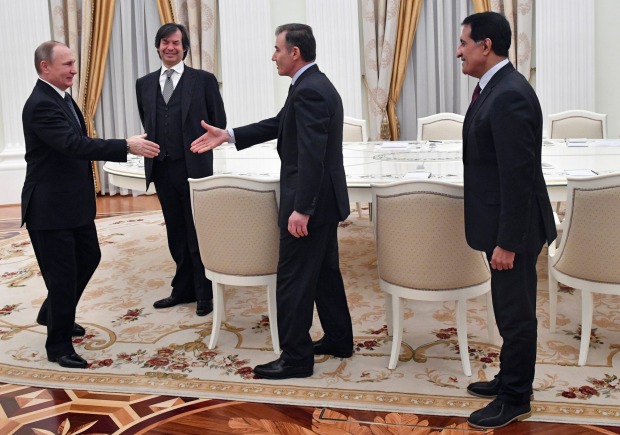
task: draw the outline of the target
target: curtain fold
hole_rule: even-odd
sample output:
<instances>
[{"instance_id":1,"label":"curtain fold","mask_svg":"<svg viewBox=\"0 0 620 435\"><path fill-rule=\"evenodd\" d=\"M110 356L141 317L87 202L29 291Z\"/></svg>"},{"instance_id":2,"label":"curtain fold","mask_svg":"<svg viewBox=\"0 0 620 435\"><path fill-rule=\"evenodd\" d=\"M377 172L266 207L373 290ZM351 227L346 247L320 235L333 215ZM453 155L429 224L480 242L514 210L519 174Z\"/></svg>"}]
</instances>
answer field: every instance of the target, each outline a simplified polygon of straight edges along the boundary
<instances>
[{"instance_id":1,"label":"curtain fold","mask_svg":"<svg viewBox=\"0 0 620 435\"><path fill-rule=\"evenodd\" d=\"M157 0L157 5L160 17L161 24L171 23L175 22L175 15L174 13L175 9L173 5L173 0Z\"/></svg>"},{"instance_id":2,"label":"curtain fold","mask_svg":"<svg viewBox=\"0 0 620 435\"><path fill-rule=\"evenodd\" d=\"M485 12L492 11L491 6L492 0L472 0L473 5L475 13Z\"/></svg>"},{"instance_id":3,"label":"curtain fold","mask_svg":"<svg viewBox=\"0 0 620 435\"><path fill-rule=\"evenodd\" d=\"M398 118L396 112L396 103L398 102L405 78L407 66L415 35L422 6L422 0L401 1L398 22L398 28L396 42L396 50L391 78L387 112L390 130L390 136L392 140L398 140L400 135L400 128Z\"/></svg>"},{"instance_id":4,"label":"curtain fold","mask_svg":"<svg viewBox=\"0 0 620 435\"><path fill-rule=\"evenodd\" d=\"M526 79L530 80L532 69L532 54L534 41L533 36L534 18L533 14L534 8L534 0L492 0L490 3L490 10L503 14L509 22L512 30L512 40L509 52L509 59L515 67Z\"/></svg>"},{"instance_id":5,"label":"curtain fold","mask_svg":"<svg viewBox=\"0 0 620 435\"><path fill-rule=\"evenodd\" d=\"M176 0L176 22L185 26L189 32L190 44L190 52L185 60L186 65L199 69L202 69L217 75L216 60L216 33L217 17L216 0Z\"/></svg>"},{"instance_id":6,"label":"curtain fold","mask_svg":"<svg viewBox=\"0 0 620 435\"><path fill-rule=\"evenodd\" d=\"M74 78L74 83L71 90L72 97L78 102L80 81L80 39L81 23L79 23L78 18L81 12L77 0L49 0L52 39L65 44L71 49L72 53L76 60L76 66L78 73Z\"/></svg>"},{"instance_id":7,"label":"curtain fold","mask_svg":"<svg viewBox=\"0 0 620 435\"><path fill-rule=\"evenodd\" d=\"M369 125L370 132L369 136L371 140L390 140L389 122L387 114L387 105L392 71L394 59L400 0L363 0L362 5L362 25L365 73L364 79L367 90Z\"/></svg>"}]
</instances>

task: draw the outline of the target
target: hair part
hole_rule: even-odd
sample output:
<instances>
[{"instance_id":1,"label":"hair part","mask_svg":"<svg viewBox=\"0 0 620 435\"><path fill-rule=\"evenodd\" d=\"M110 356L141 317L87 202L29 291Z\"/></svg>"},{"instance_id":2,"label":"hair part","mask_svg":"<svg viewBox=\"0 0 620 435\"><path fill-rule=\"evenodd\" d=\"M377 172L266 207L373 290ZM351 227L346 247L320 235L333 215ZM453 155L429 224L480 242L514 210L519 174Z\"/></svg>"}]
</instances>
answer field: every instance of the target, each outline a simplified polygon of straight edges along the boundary
<instances>
[{"instance_id":1,"label":"hair part","mask_svg":"<svg viewBox=\"0 0 620 435\"><path fill-rule=\"evenodd\" d=\"M285 24L277 27L275 34L277 36L283 32L286 32L285 39L289 52L294 46L298 47L303 60L310 63L316 59L316 42L311 27L305 24L293 23L289 24Z\"/></svg>"},{"instance_id":2,"label":"hair part","mask_svg":"<svg viewBox=\"0 0 620 435\"><path fill-rule=\"evenodd\" d=\"M181 32L182 38L182 43L184 55L183 56L183 60L185 59L190 49L190 42L188 34L186 29L183 25L175 23L168 23L161 26L157 32L155 38L155 46L159 53L160 44L162 39L166 38L175 33L177 30Z\"/></svg>"},{"instance_id":3,"label":"hair part","mask_svg":"<svg viewBox=\"0 0 620 435\"><path fill-rule=\"evenodd\" d=\"M67 46L60 42L54 40L50 40L42 43L35 49L34 58L34 62L36 71L39 76L42 72L40 62L45 61L49 63L52 63L54 59L54 48L57 46Z\"/></svg>"},{"instance_id":4,"label":"hair part","mask_svg":"<svg viewBox=\"0 0 620 435\"><path fill-rule=\"evenodd\" d=\"M492 50L497 56L508 57L508 51L511 45L511 31L510 24L504 16L496 12L483 12L470 15L463 20L462 25L469 25L471 30L470 37L477 43L487 38L492 41Z\"/></svg>"}]
</instances>

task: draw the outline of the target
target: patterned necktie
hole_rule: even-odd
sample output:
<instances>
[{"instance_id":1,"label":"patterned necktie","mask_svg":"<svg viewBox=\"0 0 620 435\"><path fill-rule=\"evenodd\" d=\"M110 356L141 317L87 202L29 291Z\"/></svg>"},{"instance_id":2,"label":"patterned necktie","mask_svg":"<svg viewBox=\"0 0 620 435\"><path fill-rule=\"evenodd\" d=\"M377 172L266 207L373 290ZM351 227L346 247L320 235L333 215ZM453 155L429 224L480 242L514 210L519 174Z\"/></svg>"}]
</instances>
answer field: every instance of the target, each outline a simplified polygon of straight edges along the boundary
<instances>
[{"instance_id":1,"label":"patterned necktie","mask_svg":"<svg viewBox=\"0 0 620 435\"><path fill-rule=\"evenodd\" d=\"M165 102L167 104L174 90L173 84L171 78L171 77L174 72L174 70L170 69L165 72L166 76L166 79L163 90L162 95Z\"/></svg>"},{"instance_id":2,"label":"patterned necktie","mask_svg":"<svg viewBox=\"0 0 620 435\"><path fill-rule=\"evenodd\" d=\"M77 122L77 124L81 126L80 120L74 107L73 104L71 96L67 93L65 93L65 95L64 99L69 108L71 112L74 116Z\"/></svg>"},{"instance_id":3,"label":"patterned necktie","mask_svg":"<svg viewBox=\"0 0 620 435\"><path fill-rule=\"evenodd\" d=\"M480 88L479 82L476 86L472 95L472 97L470 105L471 106L473 105L479 96L481 91L481 86Z\"/></svg>"}]
</instances>

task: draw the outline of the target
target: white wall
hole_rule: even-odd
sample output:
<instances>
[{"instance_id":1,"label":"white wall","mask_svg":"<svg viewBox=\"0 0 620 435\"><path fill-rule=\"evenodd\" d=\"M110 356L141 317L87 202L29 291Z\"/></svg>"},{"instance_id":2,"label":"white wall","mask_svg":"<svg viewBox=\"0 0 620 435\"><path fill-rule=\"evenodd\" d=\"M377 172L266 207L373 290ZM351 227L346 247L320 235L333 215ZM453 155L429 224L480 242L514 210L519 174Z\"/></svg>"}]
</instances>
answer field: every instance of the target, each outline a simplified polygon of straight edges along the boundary
<instances>
[{"instance_id":1,"label":"white wall","mask_svg":"<svg viewBox=\"0 0 620 435\"><path fill-rule=\"evenodd\" d=\"M620 15L620 0L595 0L595 51L596 111L608 115L607 120L608 138L620 138L620 57L618 53L618 45L620 41L620 27L617 22ZM567 59L568 64L579 61L576 59Z\"/></svg>"}]
</instances>

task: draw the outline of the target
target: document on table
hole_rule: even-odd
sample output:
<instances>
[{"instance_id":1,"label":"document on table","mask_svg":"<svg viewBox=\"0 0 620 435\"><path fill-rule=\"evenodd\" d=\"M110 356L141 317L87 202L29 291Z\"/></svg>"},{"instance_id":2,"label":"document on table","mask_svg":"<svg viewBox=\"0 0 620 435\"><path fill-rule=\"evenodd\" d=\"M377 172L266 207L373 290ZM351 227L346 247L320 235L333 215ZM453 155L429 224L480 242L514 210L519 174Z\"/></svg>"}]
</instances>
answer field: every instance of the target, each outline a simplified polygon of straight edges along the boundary
<instances>
[{"instance_id":1,"label":"document on table","mask_svg":"<svg viewBox=\"0 0 620 435\"><path fill-rule=\"evenodd\" d=\"M588 177L598 175L598 173L593 171L589 169L574 169L570 170L565 171L568 176L577 177Z\"/></svg>"},{"instance_id":2,"label":"document on table","mask_svg":"<svg viewBox=\"0 0 620 435\"><path fill-rule=\"evenodd\" d=\"M588 140L585 138L570 138L566 139L566 145L570 147L583 147L588 146Z\"/></svg>"},{"instance_id":3,"label":"document on table","mask_svg":"<svg viewBox=\"0 0 620 435\"><path fill-rule=\"evenodd\" d=\"M405 149L409 147L409 142L399 141L393 141L391 142L384 142L381 144L381 148L384 149Z\"/></svg>"},{"instance_id":4,"label":"document on table","mask_svg":"<svg viewBox=\"0 0 620 435\"><path fill-rule=\"evenodd\" d=\"M431 173L429 172L425 172L417 171L415 172L407 172L403 177L403 179L427 179L431 177Z\"/></svg>"}]
</instances>

